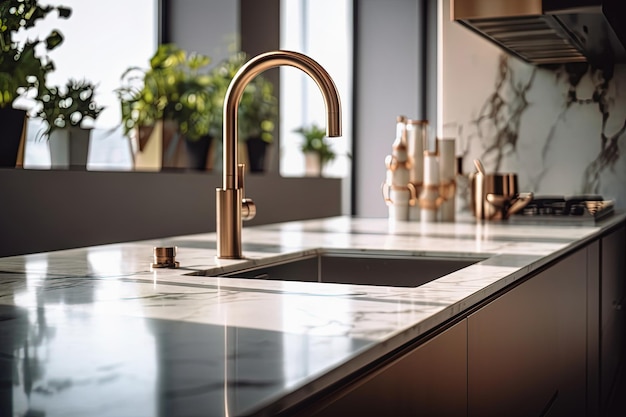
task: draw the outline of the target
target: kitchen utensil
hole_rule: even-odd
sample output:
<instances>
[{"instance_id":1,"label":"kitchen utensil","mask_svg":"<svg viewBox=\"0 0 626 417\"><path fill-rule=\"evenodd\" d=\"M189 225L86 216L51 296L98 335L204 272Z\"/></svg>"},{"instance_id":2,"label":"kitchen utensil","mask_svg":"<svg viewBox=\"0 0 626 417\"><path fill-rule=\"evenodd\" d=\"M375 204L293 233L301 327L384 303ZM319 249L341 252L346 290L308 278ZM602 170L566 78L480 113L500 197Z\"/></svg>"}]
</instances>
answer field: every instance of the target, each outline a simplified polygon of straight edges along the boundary
<instances>
[{"instance_id":1,"label":"kitchen utensil","mask_svg":"<svg viewBox=\"0 0 626 417\"><path fill-rule=\"evenodd\" d=\"M498 209L498 210L491 219L507 219L509 216L518 212L530 203L533 198L533 192L528 192L526 193L519 193L514 197L505 197L501 195L493 194L487 194L486 199L488 202Z\"/></svg>"},{"instance_id":2,"label":"kitchen utensil","mask_svg":"<svg viewBox=\"0 0 626 417\"><path fill-rule=\"evenodd\" d=\"M483 175L486 175L486 173L483 166L481 161L478 159L474 159L474 164L477 169L478 172Z\"/></svg>"},{"instance_id":3,"label":"kitchen utensil","mask_svg":"<svg viewBox=\"0 0 626 417\"><path fill-rule=\"evenodd\" d=\"M518 193L518 185L517 174L513 173L504 173L486 174L480 161L476 159L474 162L478 171L471 179L472 199L471 206L473 214L477 219L494 220L502 220L519 211L532 201L533 193Z\"/></svg>"}]
</instances>

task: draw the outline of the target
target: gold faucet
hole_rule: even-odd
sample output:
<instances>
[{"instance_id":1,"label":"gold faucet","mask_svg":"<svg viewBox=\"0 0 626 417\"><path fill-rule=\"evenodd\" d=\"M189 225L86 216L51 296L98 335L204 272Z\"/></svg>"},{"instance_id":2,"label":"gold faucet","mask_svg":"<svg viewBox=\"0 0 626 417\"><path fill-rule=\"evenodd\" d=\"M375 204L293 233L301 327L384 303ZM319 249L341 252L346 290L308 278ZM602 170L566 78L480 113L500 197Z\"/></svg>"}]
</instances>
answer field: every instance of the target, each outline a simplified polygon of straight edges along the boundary
<instances>
[{"instance_id":1,"label":"gold faucet","mask_svg":"<svg viewBox=\"0 0 626 417\"><path fill-rule=\"evenodd\" d=\"M326 109L327 136L332 137L341 136L341 106L338 92L332 79L325 69L310 57L296 52L279 50L261 54L253 58L240 68L233 78L225 95L223 119L223 188L216 188L216 215L217 249L219 258L242 259L242 220L249 220L255 217L256 209L253 200L244 197L244 165L238 163L237 141L237 119L239 102L248 83L260 73L268 69L280 66L291 66L302 70L316 82L323 96Z\"/></svg>"}]
</instances>

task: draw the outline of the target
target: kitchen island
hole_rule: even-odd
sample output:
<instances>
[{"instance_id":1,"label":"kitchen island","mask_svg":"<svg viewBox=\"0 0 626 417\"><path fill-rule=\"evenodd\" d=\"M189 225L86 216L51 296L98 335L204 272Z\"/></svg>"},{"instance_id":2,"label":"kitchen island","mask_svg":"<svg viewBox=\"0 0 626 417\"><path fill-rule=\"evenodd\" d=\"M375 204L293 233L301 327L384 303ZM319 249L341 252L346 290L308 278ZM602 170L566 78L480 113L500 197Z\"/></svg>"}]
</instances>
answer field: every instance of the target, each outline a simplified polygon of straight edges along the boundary
<instances>
[{"instance_id":1,"label":"kitchen island","mask_svg":"<svg viewBox=\"0 0 626 417\"><path fill-rule=\"evenodd\" d=\"M565 415L572 410L596 416L605 405L621 355L624 324L621 307L624 288L626 215L619 212L595 224L564 224L458 221L454 223L390 223L385 219L338 217L243 228L244 260L217 260L214 233L0 258L0 416L168 416L319 415L412 415L418 410L428 415L492 415L507 409L506 415ZM387 254L395 256L471 260L467 266L416 287L386 286L384 275L379 286L310 282L219 277L243 269L306 258L326 252L365 256ZM179 269L151 269L152 251L155 246L176 246Z\"/></svg>"}]
</instances>

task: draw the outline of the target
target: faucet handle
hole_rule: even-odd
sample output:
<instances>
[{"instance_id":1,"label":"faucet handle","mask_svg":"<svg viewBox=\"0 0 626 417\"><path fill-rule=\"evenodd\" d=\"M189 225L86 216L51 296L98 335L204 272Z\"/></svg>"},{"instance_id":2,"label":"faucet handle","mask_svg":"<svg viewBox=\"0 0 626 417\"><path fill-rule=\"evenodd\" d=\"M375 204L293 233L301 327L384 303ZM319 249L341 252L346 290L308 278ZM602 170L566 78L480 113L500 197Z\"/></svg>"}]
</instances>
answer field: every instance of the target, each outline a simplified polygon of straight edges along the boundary
<instances>
[{"instance_id":1,"label":"faucet handle","mask_svg":"<svg viewBox=\"0 0 626 417\"><path fill-rule=\"evenodd\" d=\"M245 172L245 164L241 163L239 163L237 167L237 185L236 183L237 188L238 188L242 190L242 194L245 198L244 178Z\"/></svg>"},{"instance_id":2,"label":"faucet handle","mask_svg":"<svg viewBox=\"0 0 626 417\"><path fill-rule=\"evenodd\" d=\"M247 198L243 198L242 201L242 220L246 221L248 220L252 220L256 215L256 206L252 199Z\"/></svg>"},{"instance_id":3,"label":"faucet handle","mask_svg":"<svg viewBox=\"0 0 626 417\"><path fill-rule=\"evenodd\" d=\"M245 164L238 164L238 175L237 188L241 189L242 201L241 200L242 208L242 220L246 221L253 219L256 215L256 206L252 199L245 197L244 177L245 173Z\"/></svg>"}]
</instances>

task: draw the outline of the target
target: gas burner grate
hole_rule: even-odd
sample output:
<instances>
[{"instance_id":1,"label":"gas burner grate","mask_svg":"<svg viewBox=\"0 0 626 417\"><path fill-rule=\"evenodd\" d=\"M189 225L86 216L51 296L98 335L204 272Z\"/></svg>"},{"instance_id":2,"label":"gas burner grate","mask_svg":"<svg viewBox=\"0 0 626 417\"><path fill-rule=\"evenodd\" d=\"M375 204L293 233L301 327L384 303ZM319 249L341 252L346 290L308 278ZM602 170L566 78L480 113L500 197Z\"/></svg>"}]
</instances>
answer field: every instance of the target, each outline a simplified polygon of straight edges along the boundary
<instances>
[{"instance_id":1,"label":"gas burner grate","mask_svg":"<svg viewBox=\"0 0 626 417\"><path fill-rule=\"evenodd\" d=\"M601 195L579 195L570 197L554 196L536 196L522 211L511 217L517 221L531 220L570 222L585 222L592 223L614 212L614 200L605 200Z\"/></svg>"}]
</instances>

